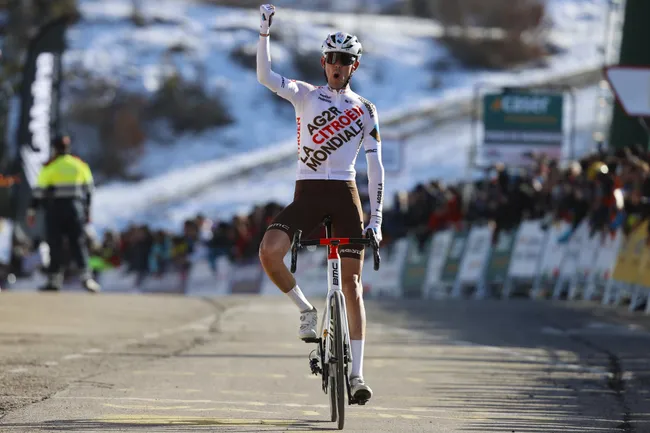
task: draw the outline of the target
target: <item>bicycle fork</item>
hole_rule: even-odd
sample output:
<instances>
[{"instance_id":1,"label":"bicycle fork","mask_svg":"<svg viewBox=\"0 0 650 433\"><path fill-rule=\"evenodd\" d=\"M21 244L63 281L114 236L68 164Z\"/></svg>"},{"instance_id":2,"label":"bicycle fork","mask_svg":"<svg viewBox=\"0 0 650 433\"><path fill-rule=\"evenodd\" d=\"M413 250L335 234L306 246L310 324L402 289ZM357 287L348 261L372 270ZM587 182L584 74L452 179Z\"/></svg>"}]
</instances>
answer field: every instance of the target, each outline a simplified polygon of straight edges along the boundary
<instances>
[{"instance_id":1,"label":"bicycle fork","mask_svg":"<svg viewBox=\"0 0 650 433\"><path fill-rule=\"evenodd\" d=\"M341 277L341 262L338 250L338 244L329 246L328 263L328 291L326 303L327 306L325 316L322 324L325 356L323 359L324 363L330 364L334 361L330 358L331 352L332 335L334 331L330 326L332 322L330 305L332 304L334 296L338 296L340 300L341 310L339 311L340 316L335 319L341 321L343 334L344 358L344 362L346 366L351 364L352 360L346 301L342 290ZM351 397L348 372L346 367L345 375L346 387L348 393L348 397ZM332 370L328 368L330 376Z\"/></svg>"}]
</instances>

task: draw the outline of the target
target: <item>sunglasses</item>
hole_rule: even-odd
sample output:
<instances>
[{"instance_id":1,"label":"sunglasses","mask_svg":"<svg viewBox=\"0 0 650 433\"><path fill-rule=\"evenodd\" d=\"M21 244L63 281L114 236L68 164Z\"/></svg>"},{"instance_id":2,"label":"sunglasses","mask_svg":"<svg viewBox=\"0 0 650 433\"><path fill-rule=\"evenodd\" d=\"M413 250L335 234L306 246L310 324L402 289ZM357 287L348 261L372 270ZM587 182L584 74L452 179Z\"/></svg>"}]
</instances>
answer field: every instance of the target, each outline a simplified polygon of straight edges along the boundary
<instances>
[{"instance_id":1,"label":"sunglasses","mask_svg":"<svg viewBox=\"0 0 650 433\"><path fill-rule=\"evenodd\" d=\"M351 54L338 52L331 52L326 54L326 63L334 65L340 60L341 65L345 66L349 66L354 64L357 59L357 57Z\"/></svg>"}]
</instances>

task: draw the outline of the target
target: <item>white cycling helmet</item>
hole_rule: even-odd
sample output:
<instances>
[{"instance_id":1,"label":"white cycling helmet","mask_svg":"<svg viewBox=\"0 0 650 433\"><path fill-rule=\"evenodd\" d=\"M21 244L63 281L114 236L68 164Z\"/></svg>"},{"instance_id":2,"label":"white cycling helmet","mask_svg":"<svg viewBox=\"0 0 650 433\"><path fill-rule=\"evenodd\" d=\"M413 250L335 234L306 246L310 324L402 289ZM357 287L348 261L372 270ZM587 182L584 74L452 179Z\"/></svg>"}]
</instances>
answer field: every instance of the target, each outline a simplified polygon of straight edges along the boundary
<instances>
[{"instance_id":1,"label":"white cycling helmet","mask_svg":"<svg viewBox=\"0 0 650 433\"><path fill-rule=\"evenodd\" d=\"M363 49L361 44L356 36L343 32L330 33L321 45L323 55L333 52L338 52L347 53L356 56L358 60L361 57Z\"/></svg>"}]
</instances>

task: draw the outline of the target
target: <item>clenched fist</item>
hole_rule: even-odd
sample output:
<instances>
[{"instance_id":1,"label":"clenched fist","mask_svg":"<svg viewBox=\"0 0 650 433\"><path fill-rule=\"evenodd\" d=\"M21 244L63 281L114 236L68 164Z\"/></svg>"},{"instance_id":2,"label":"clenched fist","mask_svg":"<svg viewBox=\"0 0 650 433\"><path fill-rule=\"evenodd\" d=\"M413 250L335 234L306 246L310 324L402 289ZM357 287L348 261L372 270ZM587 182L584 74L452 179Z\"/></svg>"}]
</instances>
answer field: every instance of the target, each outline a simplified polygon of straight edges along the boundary
<instances>
[{"instance_id":1,"label":"clenched fist","mask_svg":"<svg viewBox=\"0 0 650 433\"><path fill-rule=\"evenodd\" d=\"M275 6L271 4L265 4L260 6L260 34L268 34L271 26L273 17L275 13Z\"/></svg>"}]
</instances>

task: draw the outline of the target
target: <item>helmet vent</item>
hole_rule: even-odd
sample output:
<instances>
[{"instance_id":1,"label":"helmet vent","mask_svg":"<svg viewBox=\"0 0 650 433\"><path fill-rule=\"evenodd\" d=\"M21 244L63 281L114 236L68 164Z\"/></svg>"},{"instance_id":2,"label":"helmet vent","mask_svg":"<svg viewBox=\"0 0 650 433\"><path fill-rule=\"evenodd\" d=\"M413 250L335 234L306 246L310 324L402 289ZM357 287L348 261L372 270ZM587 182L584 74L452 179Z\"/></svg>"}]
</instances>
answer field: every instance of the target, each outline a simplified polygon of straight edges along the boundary
<instances>
[{"instance_id":1,"label":"helmet vent","mask_svg":"<svg viewBox=\"0 0 650 433\"><path fill-rule=\"evenodd\" d=\"M343 32L336 32L338 33L328 34L321 46L322 53L325 54L329 52L344 52L352 55L358 58L362 55L363 49L361 44L356 36Z\"/></svg>"}]
</instances>

